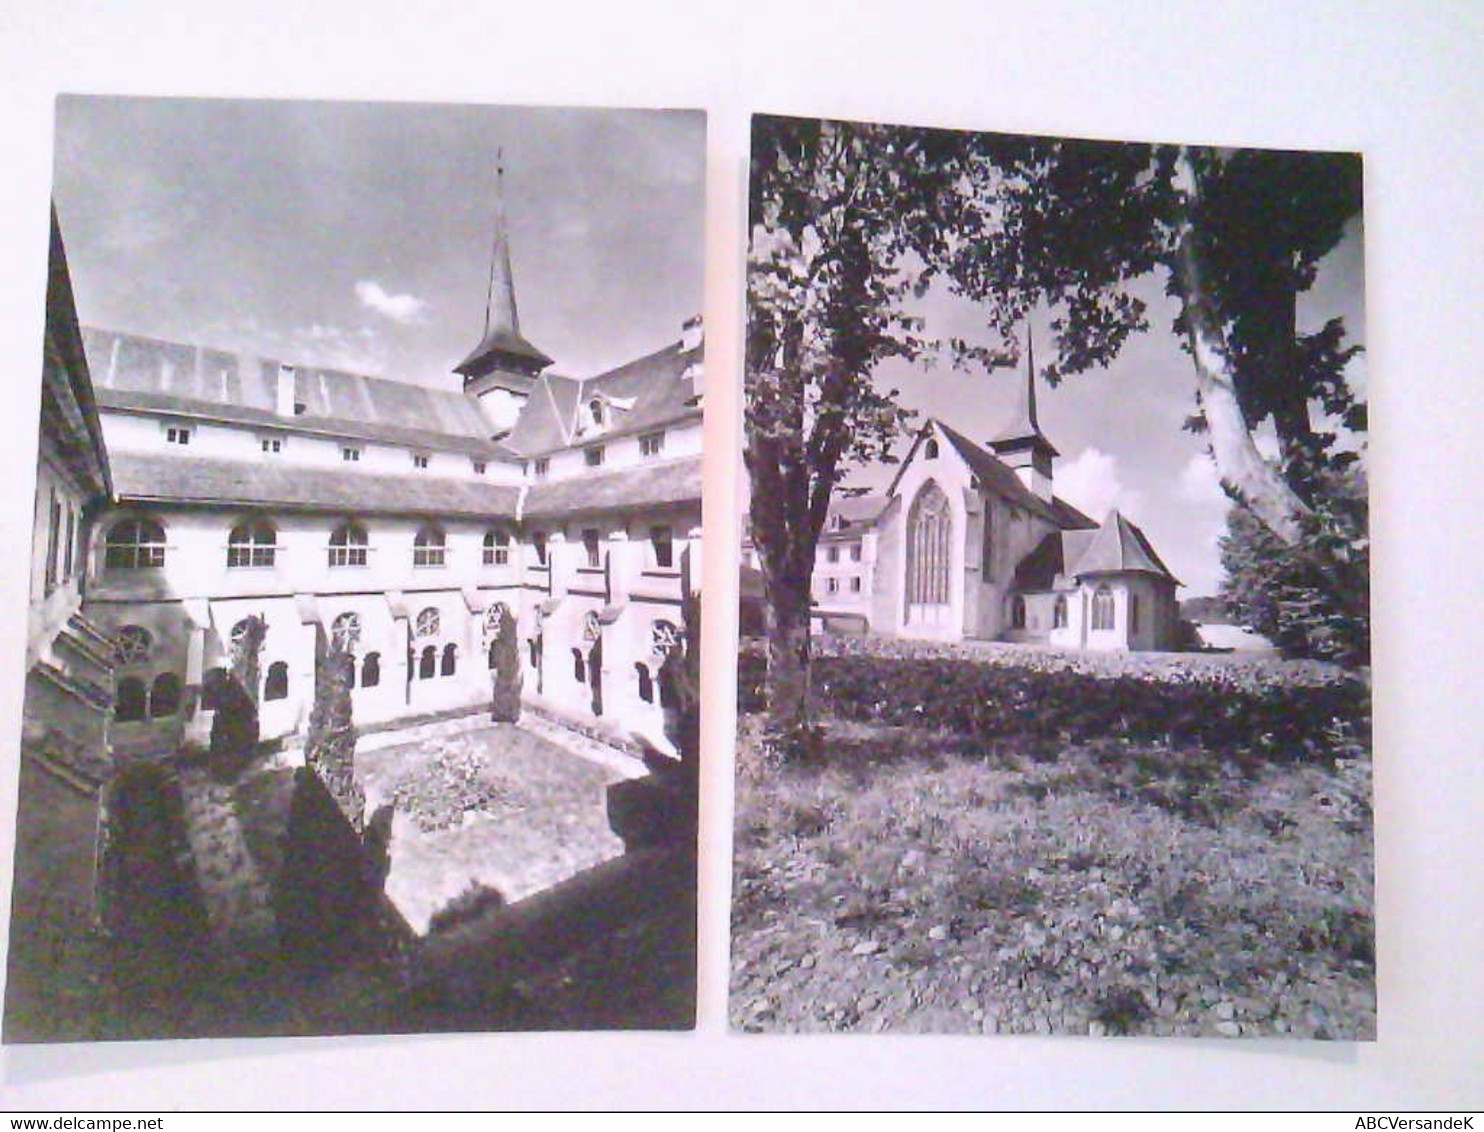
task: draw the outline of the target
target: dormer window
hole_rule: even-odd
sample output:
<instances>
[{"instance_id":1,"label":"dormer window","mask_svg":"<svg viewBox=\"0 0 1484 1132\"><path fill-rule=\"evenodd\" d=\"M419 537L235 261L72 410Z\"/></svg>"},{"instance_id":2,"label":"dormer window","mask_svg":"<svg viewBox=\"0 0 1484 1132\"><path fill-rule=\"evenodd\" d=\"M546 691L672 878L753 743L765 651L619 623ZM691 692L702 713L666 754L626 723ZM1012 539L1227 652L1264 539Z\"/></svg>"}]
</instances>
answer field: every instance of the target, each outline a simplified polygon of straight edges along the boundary
<instances>
[{"instance_id":1,"label":"dormer window","mask_svg":"<svg viewBox=\"0 0 1484 1132\"><path fill-rule=\"evenodd\" d=\"M472 465L474 474L481 476L485 475L487 470L487 462L480 460L473 460Z\"/></svg>"},{"instance_id":2,"label":"dormer window","mask_svg":"<svg viewBox=\"0 0 1484 1132\"><path fill-rule=\"evenodd\" d=\"M663 451L665 436L663 431L643 434L639 437L639 449L642 457L653 457L658 455Z\"/></svg>"},{"instance_id":3,"label":"dormer window","mask_svg":"<svg viewBox=\"0 0 1484 1132\"><path fill-rule=\"evenodd\" d=\"M589 401L587 408L591 423L594 428L603 428L606 424L606 406L600 398L594 398Z\"/></svg>"},{"instance_id":4,"label":"dormer window","mask_svg":"<svg viewBox=\"0 0 1484 1132\"><path fill-rule=\"evenodd\" d=\"M260 439L261 449L264 454L273 455L281 454L283 447L283 439L275 437L264 437Z\"/></svg>"},{"instance_id":5,"label":"dormer window","mask_svg":"<svg viewBox=\"0 0 1484 1132\"><path fill-rule=\"evenodd\" d=\"M362 454L362 449L354 446L344 446L340 449L343 462L359 462Z\"/></svg>"},{"instance_id":6,"label":"dormer window","mask_svg":"<svg viewBox=\"0 0 1484 1132\"><path fill-rule=\"evenodd\" d=\"M425 470L429 468L430 459L428 455L424 453L413 453L412 460L414 468L421 470Z\"/></svg>"},{"instance_id":7,"label":"dormer window","mask_svg":"<svg viewBox=\"0 0 1484 1132\"><path fill-rule=\"evenodd\" d=\"M534 475L536 479L543 480L548 477L550 469L550 462L549 458L539 458L534 461Z\"/></svg>"},{"instance_id":8,"label":"dormer window","mask_svg":"<svg viewBox=\"0 0 1484 1132\"><path fill-rule=\"evenodd\" d=\"M184 446L190 444L192 429L188 426L167 426L166 433L167 443Z\"/></svg>"},{"instance_id":9,"label":"dormer window","mask_svg":"<svg viewBox=\"0 0 1484 1132\"><path fill-rule=\"evenodd\" d=\"M584 454L585 465L588 467L599 467L603 465L605 456L605 449L603 445L596 445L585 449Z\"/></svg>"}]
</instances>

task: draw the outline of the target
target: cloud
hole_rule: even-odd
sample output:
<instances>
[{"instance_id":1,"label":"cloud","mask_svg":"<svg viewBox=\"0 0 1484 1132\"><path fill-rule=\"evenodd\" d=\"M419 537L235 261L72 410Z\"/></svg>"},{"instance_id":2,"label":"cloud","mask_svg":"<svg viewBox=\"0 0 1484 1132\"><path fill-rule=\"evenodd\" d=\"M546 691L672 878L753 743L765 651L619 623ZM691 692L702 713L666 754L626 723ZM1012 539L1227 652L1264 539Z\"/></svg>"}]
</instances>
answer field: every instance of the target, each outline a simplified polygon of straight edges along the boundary
<instances>
[{"instance_id":1,"label":"cloud","mask_svg":"<svg viewBox=\"0 0 1484 1132\"><path fill-rule=\"evenodd\" d=\"M1056 494L1079 508L1091 517L1100 520L1113 506L1136 520L1146 500L1142 491L1128 487L1122 481L1117 457L1092 446L1081 451L1074 459L1061 463L1055 473Z\"/></svg>"},{"instance_id":2,"label":"cloud","mask_svg":"<svg viewBox=\"0 0 1484 1132\"><path fill-rule=\"evenodd\" d=\"M1229 502L1221 486L1214 460L1206 454L1197 454L1190 457L1181 470L1176 482L1176 494L1182 500L1219 511L1224 514Z\"/></svg>"},{"instance_id":3,"label":"cloud","mask_svg":"<svg viewBox=\"0 0 1484 1132\"><path fill-rule=\"evenodd\" d=\"M428 303L410 294L391 294L379 283L373 280L359 280L354 287L354 292L362 304L376 312L399 323L408 324L422 321Z\"/></svg>"}]
</instances>

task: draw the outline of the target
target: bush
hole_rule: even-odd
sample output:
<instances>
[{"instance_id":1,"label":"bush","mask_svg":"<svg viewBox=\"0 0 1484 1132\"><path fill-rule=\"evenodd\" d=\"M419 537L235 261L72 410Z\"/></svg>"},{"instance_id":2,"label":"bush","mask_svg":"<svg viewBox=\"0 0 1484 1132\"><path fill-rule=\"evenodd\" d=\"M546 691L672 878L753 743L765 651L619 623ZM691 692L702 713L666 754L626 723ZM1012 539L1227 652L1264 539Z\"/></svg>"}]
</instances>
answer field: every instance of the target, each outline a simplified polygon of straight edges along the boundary
<instances>
[{"instance_id":1,"label":"bush","mask_svg":"<svg viewBox=\"0 0 1484 1132\"><path fill-rule=\"evenodd\" d=\"M909 643L839 639L820 643L813 661L813 684L820 709L835 718L885 725L935 729L987 739L1042 740L1061 744L1111 738L1198 745L1217 752L1249 752L1272 758L1329 760L1352 752L1356 744L1369 745L1369 688L1362 680L1312 669L1295 682L1287 669L1215 665L1111 668L1102 674L1084 669L1076 658L1027 651L1018 663L955 655L951 649ZM739 661L739 711L763 711L764 656L747 649Z\"/></svg>"}]
</instances>

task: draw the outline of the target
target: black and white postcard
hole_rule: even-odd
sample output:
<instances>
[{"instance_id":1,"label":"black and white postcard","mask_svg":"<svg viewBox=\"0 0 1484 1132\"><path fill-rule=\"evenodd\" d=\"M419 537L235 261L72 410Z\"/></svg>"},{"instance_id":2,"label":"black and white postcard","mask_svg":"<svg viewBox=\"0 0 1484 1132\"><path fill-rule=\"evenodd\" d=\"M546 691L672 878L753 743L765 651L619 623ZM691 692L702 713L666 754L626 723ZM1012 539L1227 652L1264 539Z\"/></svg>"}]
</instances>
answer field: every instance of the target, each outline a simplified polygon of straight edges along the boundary
<instances>
[{"instance_id":1,"label":"black and white postcard","mask_svg":"<svg viewBox=\"0 0 1484 1132\"><path fill-rule=\"evenodd\" d=\"M750 492L741 577L740 715L732 922L731 1025L747 1031L893 1031L1373 1039L1376 1019L1372 858L1366 381L1361 160L1357 155L1099 142L755 116L751 152L744 452Z\"/></svg>"},{"instance_id":2,"label":"black and white postcard","mask_svg":"<svg viewBox=\"0 0 1484 1132\"><path fill-rule=\"evenodd\" d=\"M689 1028L694 1016L696 735L703 372L701 304L705 119L702 113L64 96L59 100L35 514L17 844L4 1029L6 1042L455 1030Z\"/></svg>"}]
</instances>

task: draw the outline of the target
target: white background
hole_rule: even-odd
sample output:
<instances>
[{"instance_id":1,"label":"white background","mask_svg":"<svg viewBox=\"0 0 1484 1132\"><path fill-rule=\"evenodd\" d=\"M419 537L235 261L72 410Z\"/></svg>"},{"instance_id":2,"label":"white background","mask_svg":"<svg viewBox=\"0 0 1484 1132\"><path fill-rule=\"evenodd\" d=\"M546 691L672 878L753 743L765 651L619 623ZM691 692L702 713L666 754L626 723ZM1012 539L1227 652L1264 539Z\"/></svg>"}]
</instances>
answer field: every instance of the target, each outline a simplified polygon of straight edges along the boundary
<instances>
[{"instance_id":1,"label":"white background","mask_svg":"<svg viewBox=\"0 0 1484 1132\"><path fill-rule=\"evenodd\" d=\"M701 1024L695 1035L527 1035L193 1042L7 1049L0 1056L0 1108L445 1107L1168 1107L1484 1108L1484 769L1479 676L1484 401L1480 384L1484 18L1473 4L937 3L690 2L405 4L389 0L84 5L73 0L6 0L0 8L0 115L5 126L0 177L0 430L0 546L0 734L0 877L8 884L23 657L25 591L44 293L52 97L61 92L700 107L710 111L707 478L709 743L703 830ZM726 906L729 877L731 678L739 337L747 115L753 110L1101 137L1354 149L1365 152L1373 461L1380 1040L1368 1045L1137 1040L734 1036L725 1030Z\"/></svg>"}]
</instances>

